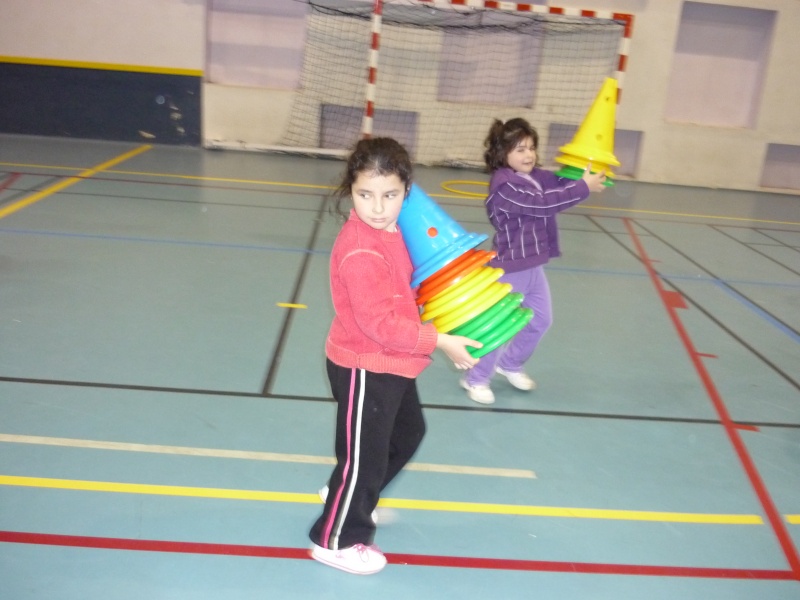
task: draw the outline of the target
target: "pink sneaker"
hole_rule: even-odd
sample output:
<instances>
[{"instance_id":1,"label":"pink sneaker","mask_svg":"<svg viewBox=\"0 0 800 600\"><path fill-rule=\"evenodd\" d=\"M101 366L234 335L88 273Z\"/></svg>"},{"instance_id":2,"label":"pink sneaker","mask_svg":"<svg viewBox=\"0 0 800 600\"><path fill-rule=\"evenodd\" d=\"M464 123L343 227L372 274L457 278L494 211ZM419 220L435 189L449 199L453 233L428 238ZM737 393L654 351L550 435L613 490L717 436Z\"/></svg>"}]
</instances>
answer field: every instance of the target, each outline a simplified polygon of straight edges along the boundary
<instances>
[{"instance_id":1,"label":"pink sneaker","mask_svg":"<svg viewBox=\"0 0 800 600\"><path fill-rule=\"evenodd\" d=\"M344 549L336 550L326 549L315 544L312 544L309 554L315 560L327 565L353 574L366 575L377 573L387 565L387 559L376 545L367 546L360 543Z\"/></svg>"}]
</instances>

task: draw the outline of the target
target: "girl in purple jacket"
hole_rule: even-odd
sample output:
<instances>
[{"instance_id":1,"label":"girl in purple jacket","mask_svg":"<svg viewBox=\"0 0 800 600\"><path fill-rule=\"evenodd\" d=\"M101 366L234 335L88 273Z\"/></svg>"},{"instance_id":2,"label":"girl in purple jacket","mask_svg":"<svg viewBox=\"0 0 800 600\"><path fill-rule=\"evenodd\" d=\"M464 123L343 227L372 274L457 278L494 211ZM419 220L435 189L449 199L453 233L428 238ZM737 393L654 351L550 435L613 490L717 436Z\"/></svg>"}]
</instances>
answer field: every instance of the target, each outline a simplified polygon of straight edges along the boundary
<instances>
[{"instance_id":1,"label":"girl in purple jacket","mask_svg":"<svg viewBox=\"0 0 800 600\"><path fill-rule=\"evenodd\" d=\"M601 192L606 178L604 172L592 174L588 167L580 180L564 179L538 167L538 133L525 119L517 118L505 122L494 120L486 139L484 158L491 177L488 196L485 202L488 217L495 229L493 248L497 255L489 265L505 270L500 281L512 284L513 291L525 295L521 306L533 309L535 317L510 342L481 358L480 362L466 373L460 382L471 400L488 405L496 401L489 385L495 372L506 377L511 385L521 390L533 390L536 382L524 372L523 368L552 322L551 292L542 266L552 258L560 256L556 214L571 207L588 198L591 192Z\"/></svg>"}]
</instances>

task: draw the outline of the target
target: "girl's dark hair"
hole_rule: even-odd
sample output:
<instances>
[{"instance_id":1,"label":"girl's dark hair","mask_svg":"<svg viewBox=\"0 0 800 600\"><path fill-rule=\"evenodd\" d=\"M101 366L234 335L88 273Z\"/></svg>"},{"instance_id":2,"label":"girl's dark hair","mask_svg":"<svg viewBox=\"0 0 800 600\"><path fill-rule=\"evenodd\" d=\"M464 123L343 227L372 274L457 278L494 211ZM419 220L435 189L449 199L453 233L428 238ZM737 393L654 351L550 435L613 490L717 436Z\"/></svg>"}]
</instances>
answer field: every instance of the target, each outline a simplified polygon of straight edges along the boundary
<instances>
[{"instance_id":1,"label":"girl's dark hair","mask_svg":"<svg viewBox=\"0 0 800 600\"><path fill-rule=\"evenodd\" d=\"M524 118L514 118L505 122L495 119L484 142L485 149L484 156L487 172L491 173L503 167L507 167L507 155L524 139L530 137L533 142L534 149L538 151L539 137L537 132ZM540 166L539 157L537 152L537 159L536 166Z\"/></svg>"},{"instance_id":2,"label":"girl's dark hair","mask_svg":"<svg viewBox=\"0 0 800 600\"><path fill-rule=\"evenodd\" d=\"M411 185L413 173L412 164L407 150L393 138L385 137L379 137L359 140L348 159L344 175L340 184L333 194L334 206L337 213L345 218L348 214L343 207L343 202L350 197L352 187L359 174L366 172L375 175L386 176L396 174L404 185L407 194Z\"/></svg>"}]
</instances>

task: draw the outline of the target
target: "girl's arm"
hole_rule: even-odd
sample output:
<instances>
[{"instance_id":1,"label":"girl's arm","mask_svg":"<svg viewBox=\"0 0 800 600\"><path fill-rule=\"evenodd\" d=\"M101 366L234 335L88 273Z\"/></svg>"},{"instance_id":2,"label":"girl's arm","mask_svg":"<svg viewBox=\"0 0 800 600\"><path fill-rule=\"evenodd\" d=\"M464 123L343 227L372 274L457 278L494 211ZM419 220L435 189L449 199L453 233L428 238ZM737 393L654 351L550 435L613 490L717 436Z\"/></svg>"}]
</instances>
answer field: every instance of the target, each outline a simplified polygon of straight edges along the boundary
<instances>
[{"instance_id":1,"label":"girl's arm","mask_svg":"<svg viewBox=\"0 0 800 600\"><path fill-rule=\"evenodd\" d=\"M369 338L383 346L394 350L427 355L432 354L434 347L442 350L458 369L469 369L479 361L468 353L467 347L482 347L481 343L462 336L437 333L432 324L420 324L415 303L412 298L396 298L390 285L391 277L389 269L384 260L373 253L359 253L346 258L340 270L340 275L346 286L357 325ZM397 302L412 302L414 318L409 318L405 312L397 310Z\"/></svg>"},{"instance_id":2,"label":"girl's arm","mask_svg":"<svg viewBox=\"0 0 800 600\"><path fill-rule=\"evenodd\" d=\"M454 364L456 368L464 370L471 368L480 360L473 357L467 352L467 347L481 348L484 345L480 342L461 336L439 333L437 337L437 341L436 346L443 351Z\"/></svg>"},{"instance_id":3,"label":"girl's arm","mask_svg":"<svg viewBox=\"0 0 800 600\"><path fill-rule=\"evenodd\" d=\"M354 317L357 325L365 335L383 347L402 352L431 355L436 346L436 332L432 325L422 326L419 320L416 305L410 291L408 297L398 297L393 289L391 271L383 258L373 252L357 252L344 259L339 271L339 276L346 288ZM409 303L413 308L409 310L402 310L403 303ZM414 319L408 316L413 311Z\"/></svg>"},{"instance_id":4,"label":"girl's arm","mask_svg":"<svg viewBox=\"0 0 800 600\"><path fill-rule=\"evenodd\" d=\"M487 203L493 210L511 214L541 217L548 217L567 209L588 198L590 191L589 183L585 179L575 180L558 177L548 171L537 171L538 179L541 185L541 189L524 177L508 170L496 173L493 179Z\"/></svg>"}]
</instances>

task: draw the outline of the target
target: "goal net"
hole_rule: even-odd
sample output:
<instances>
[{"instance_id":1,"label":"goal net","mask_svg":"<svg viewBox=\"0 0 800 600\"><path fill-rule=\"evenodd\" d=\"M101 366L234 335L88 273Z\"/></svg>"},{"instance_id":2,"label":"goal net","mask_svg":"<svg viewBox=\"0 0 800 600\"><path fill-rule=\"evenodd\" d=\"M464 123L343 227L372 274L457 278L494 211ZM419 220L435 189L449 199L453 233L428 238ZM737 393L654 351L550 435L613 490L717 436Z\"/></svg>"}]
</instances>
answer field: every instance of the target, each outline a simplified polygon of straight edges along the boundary
<instances>
[{"instance_id":1,"label":"goal net","mask_svg":"<svg viewBox=\"0 0 800 600\"><path fill-rule=\"evenodd\" d=\"M364 135L395 137L409 149L415 164L482 167L483 142L493 119L525 118L539 131L541 161L550 165L559 146L568 142L587 112L606 77L621 78L631 20L624 15L482 0L386 0L382 3L353 0L304 0L309 6L303 70L281 145L291 148L333 152L349 150Z\"/></svg>"}]
</instances>

